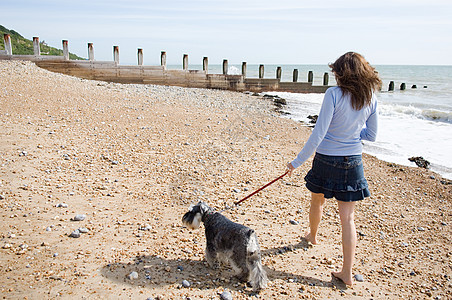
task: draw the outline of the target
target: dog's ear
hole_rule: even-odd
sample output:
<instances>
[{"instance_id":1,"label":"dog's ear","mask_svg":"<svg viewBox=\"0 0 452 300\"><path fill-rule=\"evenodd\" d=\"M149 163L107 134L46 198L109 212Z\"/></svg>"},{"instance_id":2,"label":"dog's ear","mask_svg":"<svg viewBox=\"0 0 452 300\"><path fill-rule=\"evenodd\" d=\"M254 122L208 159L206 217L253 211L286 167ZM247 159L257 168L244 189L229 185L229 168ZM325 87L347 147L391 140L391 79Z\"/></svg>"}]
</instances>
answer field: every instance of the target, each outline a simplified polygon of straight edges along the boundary
<instances>
[{"instance_id":1,"label":"dog's ear","mask_svg":"<svg viewBox=\"0 0 452 300\"><path fill-rule=\"evenodd\" d=\"M204 202L200 201L202 202L199 202L198 204L200 208L201 213L204 214L209 211L210 207Z\"/></svg>"}]
</instances>

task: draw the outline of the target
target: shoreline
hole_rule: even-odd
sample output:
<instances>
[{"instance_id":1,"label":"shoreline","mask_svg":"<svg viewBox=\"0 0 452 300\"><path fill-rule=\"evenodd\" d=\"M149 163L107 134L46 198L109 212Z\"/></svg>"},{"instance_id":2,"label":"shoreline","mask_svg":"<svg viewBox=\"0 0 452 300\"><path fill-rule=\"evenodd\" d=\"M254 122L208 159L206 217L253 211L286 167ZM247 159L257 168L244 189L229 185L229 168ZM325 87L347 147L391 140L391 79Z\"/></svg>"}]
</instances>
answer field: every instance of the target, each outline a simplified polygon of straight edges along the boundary
<instances>
[{"instance_id":1,"label":"shoreline","mask_svg":"<svg viewBox=\"0 0 452 300\"><path fill-rule=\"evenodd\" d=\"M203 229L192 231L182 225L181 218L188 206L202 199L219 210L245 196L285 171L285 163L296 155L310 134L310 130L274 113L272 102L238 92L143 85L127 85L84 80L43 70L28 62L0 61L1 144L0 222L0 291L5 298L136 298L183 299L216 298L227 289L235 299L256 299L249 288L231 278L231 271L209 270L204 261L205 239ZM330 273L341 264L340 228L335 201L327 201L320 230L320 245L311 247L300 240L307 228L310 195L304 187L303 177L309 168L312 158L297 170L291 178L285 178L251 198L235 209L224 213L229 219L256 229L270 283L258 296L263 299L361 298L388 299L435 297L452 297L450 270L452 251L451 235L452 185L441 184L442 176L427 170L387 163L363 153L365 170L372 196L359 204L355 213L358 236L358 245L354 272L365 277L350 289L331 279ZM71 238L68 234L81 227L89 230L79 238ZM87 216L84 221L72 221L79 214ZM190 288L182 287L182 280L190 281ZM133 272L137 272L138 279L126 278Z\"/></svg>"},{"instance_id":2,"label":"shoreline","mask_svg":"<svg viewBox=\"0 0 452 300\"><path fill-rule=\"evenodd\" d=\"M420 156L430 162L430 169L434 172L449 180L452 180L452 166L446 158L451 144L447 144L448 129L452 130L451 124L441 121L426 120L415 117L410 120L411 115L392 115L387 113L388 109L392 104L377 96L379 100L380 111L379 132L376 142L368 143L364 142L363 152L375 156L380 159L387 162L400 164L408 167L416 167L408 158ZM280 93L276 92L269 95L277 95L285 99L288 104L283 110L288 113L288 118L306 123L306 116L318 114L320 109L321 101L320 95L314 94L302 94ZM434 133L436 133L436 138L429 137ZM411 139L405 137L416 137Z\"/></svg>"}]
</instances>

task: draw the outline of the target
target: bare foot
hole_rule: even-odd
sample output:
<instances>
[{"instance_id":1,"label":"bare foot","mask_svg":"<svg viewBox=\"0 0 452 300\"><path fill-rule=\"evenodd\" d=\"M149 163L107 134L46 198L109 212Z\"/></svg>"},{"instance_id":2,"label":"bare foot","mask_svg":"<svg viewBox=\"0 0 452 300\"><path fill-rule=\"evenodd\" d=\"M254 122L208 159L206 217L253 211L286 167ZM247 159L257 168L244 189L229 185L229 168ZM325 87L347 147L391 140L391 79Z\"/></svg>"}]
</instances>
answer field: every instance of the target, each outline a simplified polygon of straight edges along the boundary
<instances>
[{"instance_id":1,"label":"bare foot","mask_svg":"<svg viewBox=\"0 0 452 300\"><path fill-rule=\"evenodd\" d=\"M353 281L351 275L345 275L341 273L343 272L332 272L331 275L335 278L341 281L348 287L352 287L353 285Z\"/></svg>"},{"instance_id":2,"label":"bare foot","mask_svg":"<svg viewBox=\"0 0 452 300\"><path fill-rule=\"evenodd\" d=\"M315 238L317 237L311 237L311 233L310 232L306 234L304 238L305 239L306 239L308 243L310 243L314 245L317 245L318 243L317 239Z\"/></svg>"}]
</instances>

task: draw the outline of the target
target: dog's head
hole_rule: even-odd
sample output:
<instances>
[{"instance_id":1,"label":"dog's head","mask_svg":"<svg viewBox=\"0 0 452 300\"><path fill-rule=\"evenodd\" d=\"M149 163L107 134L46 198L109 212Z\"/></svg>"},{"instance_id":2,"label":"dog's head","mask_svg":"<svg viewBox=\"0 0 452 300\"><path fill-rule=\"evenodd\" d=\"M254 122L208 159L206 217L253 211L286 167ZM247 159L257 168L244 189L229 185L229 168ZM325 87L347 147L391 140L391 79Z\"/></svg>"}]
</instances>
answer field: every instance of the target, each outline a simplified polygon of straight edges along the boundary
<instances>
[{"instance_id":1,"label":"dog's head","mask_svg":"<svg viewBox=\"0 0 452 300\"><path fill-rule=\"evenodd\" d=\"M183 215L182 221L184 225L191 229L197 229L199 228L202 221L202 216L206 213L211 209L205 202L200 201L199 203L195 205L191 205L188 212Z\"/></svg>"}]
</instances>

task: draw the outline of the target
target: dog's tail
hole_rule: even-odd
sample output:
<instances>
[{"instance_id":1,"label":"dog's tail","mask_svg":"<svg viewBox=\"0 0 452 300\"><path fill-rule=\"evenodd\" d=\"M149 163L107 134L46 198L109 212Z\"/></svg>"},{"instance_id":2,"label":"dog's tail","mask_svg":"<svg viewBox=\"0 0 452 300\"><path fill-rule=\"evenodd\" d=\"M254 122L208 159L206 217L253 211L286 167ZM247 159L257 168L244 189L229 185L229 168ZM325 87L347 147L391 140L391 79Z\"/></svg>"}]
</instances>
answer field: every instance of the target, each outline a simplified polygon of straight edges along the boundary
<instances>
[{"instance_id":1,"label":"dog's tail","mask_svg":"<svg viewBox=\"0 0 452 300\"><path fill-rule=\"evenodd\" d=\"M249 234L249 241L247 247L247 263L249 267L250 272L250 276L249 280L255 292L267 287L267 283L268 281L266 273L262 266L261 259L260 250L256 234L255 234L254 230L250 230L248 234Z\"/></svg>"}]
</instances>

